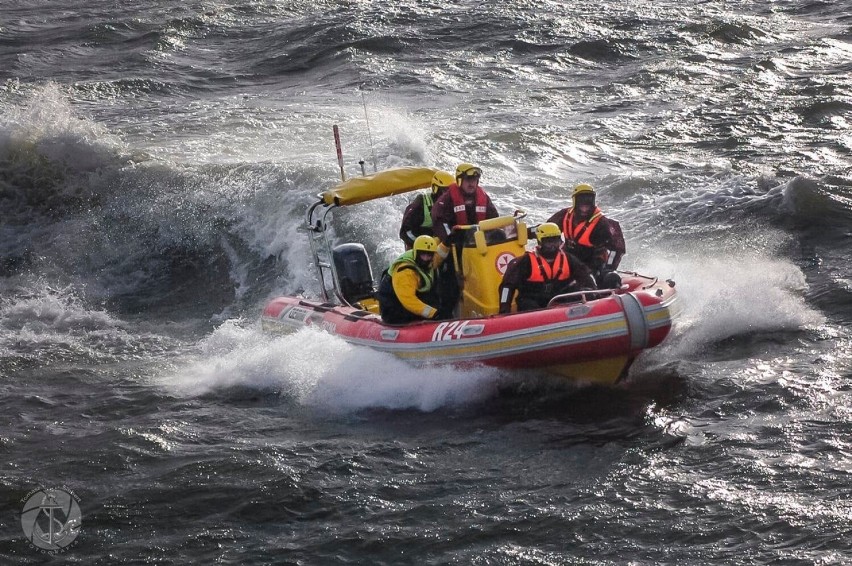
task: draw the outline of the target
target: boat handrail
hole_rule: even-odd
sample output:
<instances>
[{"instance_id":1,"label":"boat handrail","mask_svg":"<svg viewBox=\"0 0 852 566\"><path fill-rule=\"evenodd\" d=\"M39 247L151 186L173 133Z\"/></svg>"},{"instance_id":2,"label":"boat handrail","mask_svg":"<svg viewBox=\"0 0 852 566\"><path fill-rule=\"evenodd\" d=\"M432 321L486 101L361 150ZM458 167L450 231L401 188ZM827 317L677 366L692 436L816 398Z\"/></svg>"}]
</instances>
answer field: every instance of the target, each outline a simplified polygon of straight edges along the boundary
<instances>
[{"instance_id":1,"label":"boat handrail","mask_svg":"<svg viewBox=\"0 0 852 566\"><path fill-rule=\"evenodd\" d=\"M654 286L659 281L659 277L644 275L634 271L629 271L617 270L617 273L624 275L629 275L635 277L641 278L650 281L649 286Z\"/></svg>"},{"instance_id":2,"label":"boat handrail","mask_svg":"<svg viewBox=\"0 0 852 566\"><path fill-rule=\"evenodd\" d=\"M305 228L309 231L321 231L323 228L320 222L324 220L325 217L331 209L337 206L333 204L329 205L321 200L319 200L310 206L307 211L305 221ZM325 207L321 216L317 218L315 224L314 216L315 210L321 206Z\"/></svg>"},{"instance_id":3,"label":"boat handrail","mask_svg":"<svg viewBox=\"0 0 852 566\"><path fill-rule=\"evenodd\" d=\"M612 295L615 291L612 289L599 289L597 290L584 290L561 294L555 296L548 302L547 306L548 308L559 304L575 302L578 297L583 304L589 301L588 297L593 296L596 298L600 298Z\"/></svg>"},{"instance_id":4,"label":"boat handrail","mask_svg":"<svg viewBox=\"0 0 852 566\"><path fill-rule=\"evenodd\" d=\"M330 203L320 200L310 206L307 210L305 222L301 229L309 234L309 240L312 258L320 284L321 293L324 301L331 301L334 296L340 304L352 306L343 295L339 282L339 275L333 257L333 247L327 219L333 210L340 206L335 202Z\"/></svg>"}]
</instances>

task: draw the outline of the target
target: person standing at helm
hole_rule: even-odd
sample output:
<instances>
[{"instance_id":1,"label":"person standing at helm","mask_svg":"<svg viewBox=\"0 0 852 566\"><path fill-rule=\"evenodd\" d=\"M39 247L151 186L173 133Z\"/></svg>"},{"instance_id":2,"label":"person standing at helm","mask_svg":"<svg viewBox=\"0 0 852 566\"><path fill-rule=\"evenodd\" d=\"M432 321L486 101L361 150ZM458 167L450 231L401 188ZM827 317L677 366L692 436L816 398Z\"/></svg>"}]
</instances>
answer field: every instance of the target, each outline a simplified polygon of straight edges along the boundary
<instances>
[{"instance_id":1,"label":"person standing at helm","mask_svg":"<svg viewBox=\"0 0 852 566\"><path fill-rule=\"evenodd\" d=\"M512 303L517 291L517 308L519 312L546 307L548 303L554 296L569 292L595 288L595 282L588 269L580 260L563 249L562 234L558 225L554 223L543 223L536 228L535 234L538 244L535 250L515 258L509 262L499 289L500 305L498 311L502 314L511 312Z\"/></svg>"},{"instance_id":2,"label":"person standing at helm","mask_svg":"<svg viewBox=\"0 0 852 566\"><path fill-rule=\"evenodd\" d=\"M442 196L454 181L453 175L445 171L437 171L432 178L431 187L431 193L422 193L417 195L405 209L399 233L407 251L412 249L413 243L417 236L424 235L433 235L431 210L435 201Z\"/></svg>"},{"instance_id":3,"label":"person standing at helm","mask_svg":"<svg viewBox=\"0 0 852 566\"><path fill-rule=\"evenodd\" d=\"M436 284L436 259L437 243L432 236L422 235L414 239L413 248L400 255L382 275L377 294L383 321L394 324L426 319L439 319L438 300Z\"/></svg>"},{"instance_id":4,"label":"person standing at helm","mask_svg":"<svg viewBox=\"0 0 852 566\"><path fill-rule=\"evenodd\" d=\"M432 216L433 232L446 247L450 245L453 226L478 224L482 220L499 216L499 213L489 197L479 184L481 176L481 169L469 163L462 163L456 168L455 183L451 184L443 195L437 199L432 209Z\"/></svg>"},{"instance_id":5,"label":"person standing at helm","mask_svg":"<svg viewBox=\"0 0 852 566\"><path fill-rule=\"evenodd\" d=\"M572 206L558 211L547 220L560 226L565 239L565 248L580 259L593 273L601 288L618 288L621 284L620 277L615 272L626 249L620 225L617 221L605 217L596 205L596 193L593 187L587 184L577 184L572 193Z\"/></svg>"},{"instance_id":6,"label":"person standing at helm","mask_svg":"<svg viewBox=\"0 0 852 566\"><path fill-rule=\"evenodd\" d=\"M441 242L438 253L442 260L446 259L453 243L460 243L465 233L453 233L454 225L474 225L486 219L497 217L499 213L489 197L479 184L481 169L469 163L462 163L456 168L455 181L441 197L437 199L432 209L432 221L434 234ZM452 310L457 306L461 293L461 286L456 273L456 263L452 260L444 261L440 275L440 292L443 308ZM461 245L457 249L457 260L461 260Z\"/></svg>"}]
</instances>

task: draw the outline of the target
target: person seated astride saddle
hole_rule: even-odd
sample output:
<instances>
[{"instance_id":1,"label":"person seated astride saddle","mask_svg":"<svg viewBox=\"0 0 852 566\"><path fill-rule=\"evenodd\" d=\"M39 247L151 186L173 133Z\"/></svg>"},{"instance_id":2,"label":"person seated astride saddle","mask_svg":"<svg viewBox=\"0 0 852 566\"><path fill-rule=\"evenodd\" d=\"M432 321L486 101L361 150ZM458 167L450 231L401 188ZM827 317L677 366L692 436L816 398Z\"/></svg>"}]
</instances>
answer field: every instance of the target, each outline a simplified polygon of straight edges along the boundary
<instances>
[{"instance_id":1,"label":"person seated astride saddle","mask_svg":"<svg viewBox=\"0 0 852 566\"><path fill-rule=\"evenodd\" d=\"M439 320L445 318L444 313L435 306L440 304L436 284L436 266L441 260L436 257L437 241L431 236L421 235L414 240L413 249L407 251L397 258L382 275L377 294L381 316L384 322L398 324L427 319Z\"/></svg>"},{"instance_id":2,"label":"person seated astride saddle","mask_svg":"<svg viewBox=\"0 0 852 566\"><path fill-rule=\"evenodd\" d=\"M560 226L565 239L565 248L583 262L592 271L599 287L617 289L621 284L621 278L615 271L626 252L626 248L620 224L616 221L605 217L595 203L596 193L592 186L585 184L577 184L572 193L572 206L558 211L547 220Z\"/></svg>"},{"instance_id":3,"label":"person seated astride saddle","mask_svg":"<svg viewBox=\"0 0 852 566\"><path fill-rule=\"evenodd\" d=\"M445 171L437 171L432 178L431 187L431 193L420 193L409 203L404 212L399 233L407 251L412 249L414 240L421 235L434 236L431 211L435 201L439 199L454 182L453 174Z\"/></svg>"},{"instance_id":4,"label":"person seated astride saddle","mask_svg":"<svg viewBox=\"0 0 852 566\"><path fill-rule=\"evenodd\" d=\"M575 291L596 289L595 282L586 266L577 258L562 249L562 234L556 223L544 223L537 227L535 233L538 243L536 249L513 259L507 266L499 291L500 302L499 313L503 314L511 312L512 303L517 290L517 308L519 312L547 307L548 302L555 296Z\"/></svg>"}]
</instances>

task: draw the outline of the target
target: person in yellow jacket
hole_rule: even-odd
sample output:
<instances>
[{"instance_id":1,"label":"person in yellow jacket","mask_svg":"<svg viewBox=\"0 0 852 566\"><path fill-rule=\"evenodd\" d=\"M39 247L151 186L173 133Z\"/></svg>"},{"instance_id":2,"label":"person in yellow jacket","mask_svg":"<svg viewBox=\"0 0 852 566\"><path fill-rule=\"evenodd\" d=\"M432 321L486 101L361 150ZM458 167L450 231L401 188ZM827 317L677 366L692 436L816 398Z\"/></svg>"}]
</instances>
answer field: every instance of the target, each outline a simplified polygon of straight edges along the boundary
<instances>
[{"instance_id":1,"label":"person in yellow jacket","mask_svg":"<svg viewBox=\"0 0 852 566\"><path fill-rule=\"evenodd\" d=\"M441 260L435 256L439 246L433 236L421 235L414 240L413 247L397 258L383 274L377 294L382 320L388 323L398 324L427 319L439 319L446 318L441 310L436 281L437 276L436 269Z\"/></svg>"}]
</instances>

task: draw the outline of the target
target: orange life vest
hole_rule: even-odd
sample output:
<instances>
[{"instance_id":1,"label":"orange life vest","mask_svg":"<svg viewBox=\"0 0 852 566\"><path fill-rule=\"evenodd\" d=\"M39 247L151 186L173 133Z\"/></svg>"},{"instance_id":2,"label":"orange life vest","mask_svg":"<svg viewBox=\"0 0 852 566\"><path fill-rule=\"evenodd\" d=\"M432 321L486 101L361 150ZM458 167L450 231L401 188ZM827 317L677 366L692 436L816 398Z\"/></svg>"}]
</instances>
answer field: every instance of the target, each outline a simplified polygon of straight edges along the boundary
<instances>
[{"instance_id":1,"label":"orange life vest","mask_svg":"<svg viewBox=\"0 0 852 566\"><path fill-rule=\"evenodd\" d=\"M588 220L580 222L577 226L573 226L574 209L570 208L564 216L562 230L566 238L574 242L578 245L590 248L596 247L590 242L590 237L595 227L603 217L602 212L596 207Z\"/></svg>"},{"instance_id":2,"label":"orange life vest","mask_svg":"<svg viewBox=\"0 0 852 566\"><path fill-rule=\"evenodd\" d=\"M547 260L539 256L536 252L532 251L527 252L531 263L531 274L527 281L533 283L544 283L554 281L565 281L570 279L571 274L568 256L560 249L552 265L547 262Z\"/></svg>"}]
</instances>

